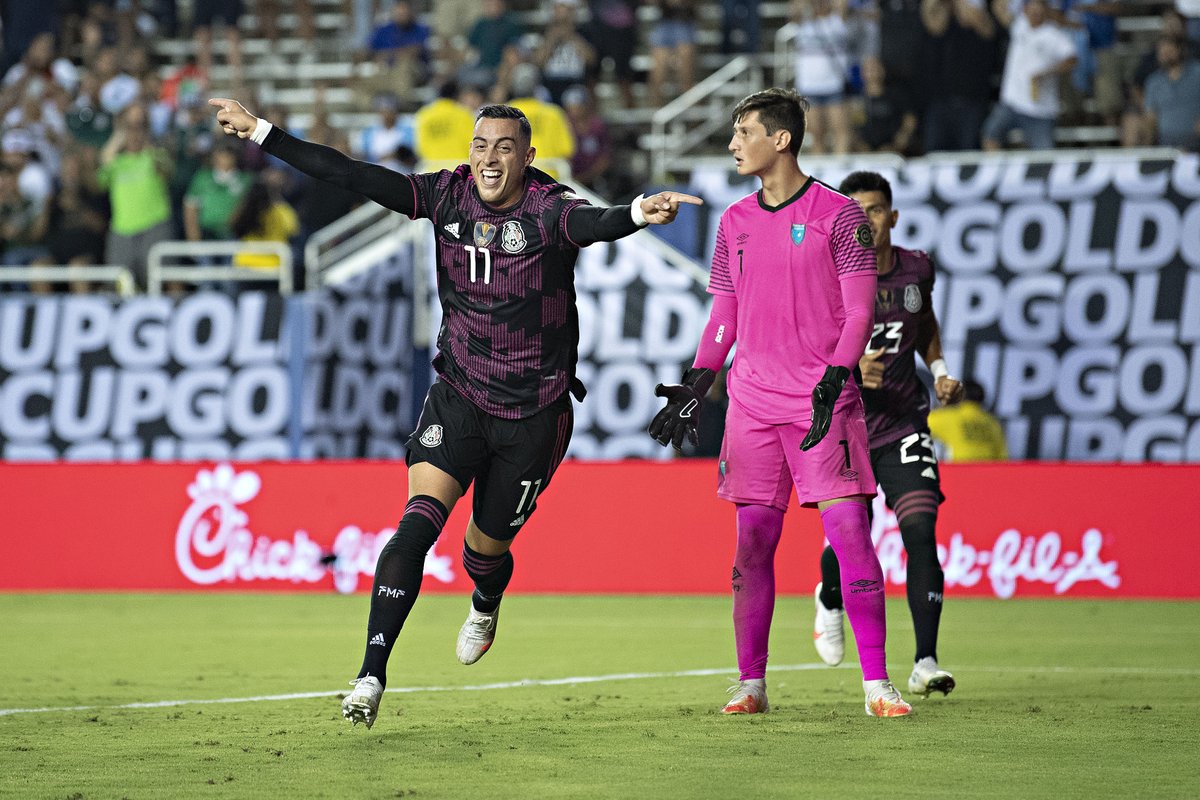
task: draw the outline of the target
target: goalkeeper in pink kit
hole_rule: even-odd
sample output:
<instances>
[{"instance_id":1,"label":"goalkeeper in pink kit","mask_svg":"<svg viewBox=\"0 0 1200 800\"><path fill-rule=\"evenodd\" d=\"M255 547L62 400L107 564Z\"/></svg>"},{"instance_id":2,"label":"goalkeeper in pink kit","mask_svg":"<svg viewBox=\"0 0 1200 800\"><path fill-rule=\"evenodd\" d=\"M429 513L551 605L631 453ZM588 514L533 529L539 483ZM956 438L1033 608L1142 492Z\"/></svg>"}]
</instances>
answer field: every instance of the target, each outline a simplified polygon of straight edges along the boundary
<instances>
[{"instance_id":1,"label":"goalkeeper in pink kit","mask_svg":"<svg viewBox=\"0 0 1200 800\"><path fill-rule=\"evenodd\" d=\"M728 377L729 407L720 457L718 496L736 504L737 546L732 576L734 629L740 678L723 713L762 713L768 710L765 675L775 595L774 558L793 484L802 505L819 508L824 531L840 562L844 605L858 644L868 715L903 716L912 710L887 679L885 651L886 630L883 574L871 541L867 502L875 493L861 393L850 374L866 347L873 324L877 273L871 228L859 204L801 172L796 159L804 136L806 102L794 91L775 88L748 96L733 109L733 135L729 145L739 174L758 176L763 189L729 206L718 227L708 290L715 298L693 365L680 383L655 389L668 403L651 422L650 433L659 443L680 446L686 436L695 442L695 423L704 397L735 341L738 346Z\"/></svg>"}]
</instances>

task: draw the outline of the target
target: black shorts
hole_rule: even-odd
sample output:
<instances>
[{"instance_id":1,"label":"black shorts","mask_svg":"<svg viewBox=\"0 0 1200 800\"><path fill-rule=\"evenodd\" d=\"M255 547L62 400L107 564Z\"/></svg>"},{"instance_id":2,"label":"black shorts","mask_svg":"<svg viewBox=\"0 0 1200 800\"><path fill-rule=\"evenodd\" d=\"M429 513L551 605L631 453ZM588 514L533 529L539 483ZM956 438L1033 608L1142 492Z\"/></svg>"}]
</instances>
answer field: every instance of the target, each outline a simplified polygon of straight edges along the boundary
<instances>
[{"instance_id":1,"label":"black shorts","mask_svg":"<svg viewBox=\"0 0 1200 800\"><path fill-rule=\"evenodd\" d=\"M243 0L195 0L193 7L193 26L198 27L212 27L216 21L221 21L230 26L237 27L239 17L243 14Z\"/></svg>"},{"instance_id":2,"label":"black shorts","mask_svg":"<svg viewBox=\"0 0 1200 800\"><path fill-rule=\"evenodd\" d=\"M875 477L884 494L887 506L894 510L896 501L905 494L921 490L936 492L939 504L945 500L940 487L939 469L931 438L927 430L908 435L896 441L871 450L871 461Z\"/></svg>"},{"instance_id":3,"label":"black shorts","mask_svg":"<svg viewBox=\"0 0 1200 800\"><path fill-rule=\"evenodd\" d=\"M465 490L474 482L473 515L475 525L489 537L504 541L513 539L536 509L536 504L565 455L573 430L573 406L567 394L541 411L527 418L512 420L501 419L486 413L439 379L429 390L416 428L408 442L407 464L428 463L454 477Z\"/></svg>"}]
</instances>

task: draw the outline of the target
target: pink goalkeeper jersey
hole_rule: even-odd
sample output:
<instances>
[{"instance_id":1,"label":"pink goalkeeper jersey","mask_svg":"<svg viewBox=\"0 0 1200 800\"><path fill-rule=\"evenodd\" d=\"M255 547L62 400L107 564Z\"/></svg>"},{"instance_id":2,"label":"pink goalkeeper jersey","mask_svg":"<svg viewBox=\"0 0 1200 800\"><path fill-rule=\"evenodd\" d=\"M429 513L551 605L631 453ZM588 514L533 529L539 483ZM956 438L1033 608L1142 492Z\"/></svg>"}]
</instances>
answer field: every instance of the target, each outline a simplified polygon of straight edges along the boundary
<instances>
[{"instance_id":1,"label":"pink goalkeeper jersey","mask_svg":"<svg viewBox=\"0 0 1200 800\"><path fill-rule=\"evenodd\" d=\"M775 424L807 420L811 413L811 392L831 362L842 331L845 313L840 284L842 277L876 272L875 254L867 217L855 201L810 178L795 196L778 207L765 206L758 191L731 205L722 216L718 230L708 289L711 294L735 296L737 304L737 348L728 379L729 397L759 422ZM860 393L857 384L851 379L842 391L836 408L842 408Z\"/></svg>"}]
</instances>

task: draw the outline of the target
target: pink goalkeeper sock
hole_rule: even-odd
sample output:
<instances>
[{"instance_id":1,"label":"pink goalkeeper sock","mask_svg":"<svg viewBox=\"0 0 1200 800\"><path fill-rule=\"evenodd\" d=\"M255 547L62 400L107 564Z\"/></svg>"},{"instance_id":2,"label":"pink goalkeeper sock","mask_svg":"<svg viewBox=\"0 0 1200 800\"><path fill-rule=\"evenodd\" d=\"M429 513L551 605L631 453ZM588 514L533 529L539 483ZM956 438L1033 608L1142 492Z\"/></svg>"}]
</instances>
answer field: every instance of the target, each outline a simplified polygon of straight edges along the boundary
<instances>
[{"instance_id":1,"label":"pink goalkeeper sock","mask_svg":"<svg viewBox=\"0 0 1200 800\"><path fill-rule=\"evenodd\" d=\"M865 504L852 501L846 501L832 505L821 512L823 528L840 564L843 603L855 637L864 681L887 679L885 644L886 638L886 615L883 576L880 564L870 538L870 525Z\"/></svg>"},{"instance_id":2,"label":"pink goalkeeper sock","mask_svg":"<svg viewBox=\"0 0 1200 800\"><path fill-rule=\"evenodd\" d=\"M733 597L733 617L737 657L741 680L764 679L768 655L768 642L775 601L774 556L781 536L784 514L778 509L760 505L738 505L737 510L737 545L732 579Z\"/></svg>"}]
</instances>

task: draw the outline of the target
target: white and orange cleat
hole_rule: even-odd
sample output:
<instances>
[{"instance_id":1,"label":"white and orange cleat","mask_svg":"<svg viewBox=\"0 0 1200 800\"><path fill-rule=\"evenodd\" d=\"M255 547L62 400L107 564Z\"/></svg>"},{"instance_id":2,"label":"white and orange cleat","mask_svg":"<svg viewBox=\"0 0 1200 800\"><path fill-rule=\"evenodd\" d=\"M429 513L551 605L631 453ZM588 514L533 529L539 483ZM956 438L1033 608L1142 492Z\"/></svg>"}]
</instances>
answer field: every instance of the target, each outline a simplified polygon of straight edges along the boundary
<instances>
[{"instance_id":1,"label":"white and orange cleat","mask_svg":"<svg viewBox=\"0 0 1200 800\"><path fill-rule=\"evenodd\" d=\"M820 596L823 583L818 583L814 593L814 601L816 612L813 633L814 645L822 661L830 666L836 666L843 661L845 648L843 624L843 609L829 609L823 606Z\"/></svg>"},{"instance_id":2,"label":"white and orange cleat","mask_svg":"<svg viewBox=\"0 0 1200 800\"><path fill-rule=\"evenodd\" d=\"M767 713L769 709L764 679L754 679L741 681L730 688L728 692L734 696L723 708L721 714L756 714Z\"/></svg>"},{"instance_id":3,"label":"white and orange cleat","mask_svg":"<svg viewBox=\"0 0 1200 800\"><path fill-rule=\"evenodd\" d=\"M468 665L475 663L489 650L495 639L499 608L489 614L478 612L472 605L466 620L462 626L456 644L456 655L461 664Z\"/></svg>"},{"instance_id":4,"label":"white and orange cleat","mask_svg":"<svg viewBox=\"0 0 1200 800\"><path fill-rule=\"evenodd\" d=\"M905 716L911 713L912 706L905 701L889 680L876 680L863 682L866 695L865 709L867 715L878 717L892 717Z\"/></svg>"}]
</instances>

